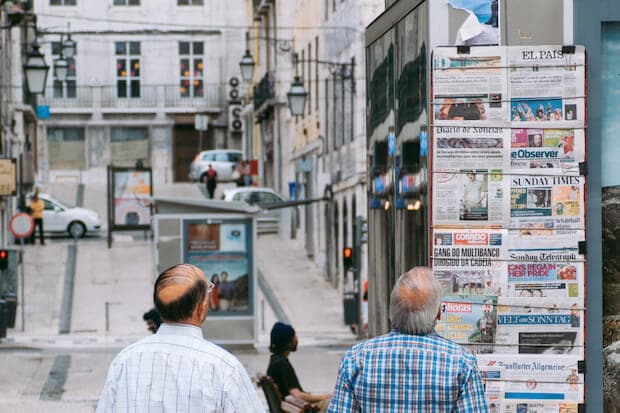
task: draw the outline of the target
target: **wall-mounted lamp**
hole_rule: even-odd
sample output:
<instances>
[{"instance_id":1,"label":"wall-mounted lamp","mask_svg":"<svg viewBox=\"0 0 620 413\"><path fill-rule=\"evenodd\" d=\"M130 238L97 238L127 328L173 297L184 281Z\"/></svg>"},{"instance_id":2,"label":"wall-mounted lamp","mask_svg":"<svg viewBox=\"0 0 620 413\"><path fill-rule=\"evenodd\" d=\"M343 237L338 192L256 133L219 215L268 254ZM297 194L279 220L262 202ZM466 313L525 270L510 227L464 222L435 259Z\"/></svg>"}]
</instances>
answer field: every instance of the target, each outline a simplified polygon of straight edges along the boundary
<instances>
[{"instance_id":1,"label":"wall-mounted lamp","mask_svg":"<svg viewBox=\"0 0 620 413\"><path fill-rule=\"evenodd\" d=\"M46 64L43 54L39 50L39 45L35 42L27 56L26 63L22 66L26 77L28 88L31 94L44 94L45 86L49 69L49 65Z\"/></svg>"}]
</instances>

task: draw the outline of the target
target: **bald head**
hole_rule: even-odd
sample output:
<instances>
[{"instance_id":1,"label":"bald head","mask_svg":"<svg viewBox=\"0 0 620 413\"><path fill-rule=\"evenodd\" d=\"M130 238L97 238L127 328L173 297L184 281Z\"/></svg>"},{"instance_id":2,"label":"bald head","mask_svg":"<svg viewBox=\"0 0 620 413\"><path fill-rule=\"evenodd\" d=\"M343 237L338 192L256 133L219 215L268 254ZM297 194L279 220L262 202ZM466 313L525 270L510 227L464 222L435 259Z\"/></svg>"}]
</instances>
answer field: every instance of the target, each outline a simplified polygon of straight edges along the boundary
<instances>
[{"instance_id":1,"label":"bald head","mask_svg":"<svg viewBox=\"0 0 620 413\"><path fill-rule=\"evenodd\" d=\"M155 284L154 291L154 301L157 309L165 321L175 322L179 322L190 319L194 314L197 307L205 300L207 293L207 285L204 273L196 266L189 264L180 264L167 269L160 274Z\"/></svg>"},{"instance_id":2,"label":"bald head","mask_svg":"<svg viewBox=\"0 0 620 413\"><path fill-rule=\"evenodd\" d=\"M399 277L391 293L390 314L392 328L403 333L412 334L427 334L433 331L437 317L441 295L441 287L429 268L415 267Z\"/></svg>"}]
</instances>

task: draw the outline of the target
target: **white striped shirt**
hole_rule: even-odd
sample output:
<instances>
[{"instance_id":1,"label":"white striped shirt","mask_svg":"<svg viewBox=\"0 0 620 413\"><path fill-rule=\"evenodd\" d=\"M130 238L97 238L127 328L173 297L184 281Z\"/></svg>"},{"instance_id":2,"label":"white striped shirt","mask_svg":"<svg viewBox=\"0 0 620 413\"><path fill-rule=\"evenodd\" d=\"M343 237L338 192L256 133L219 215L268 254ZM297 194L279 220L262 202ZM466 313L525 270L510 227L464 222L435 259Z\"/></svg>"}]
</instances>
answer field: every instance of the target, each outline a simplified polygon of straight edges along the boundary
<instances>
[{"instance_id":1,"label":"white striped shirt","mask_svg":"<svg viewBox=\"0 0 620 413\"><path fill-rule=\"evenodd\" d=\"M112 412L240 412L246 413L257 412L264 413L264 409L258 398L257 393L244 368L237 358L214 344L204 339L200 328L185 324L169 324L165 323L160 326L157 334L144 338L121 351L112 362L97 408L97 413Z\"/></svg>"}]
</instances>

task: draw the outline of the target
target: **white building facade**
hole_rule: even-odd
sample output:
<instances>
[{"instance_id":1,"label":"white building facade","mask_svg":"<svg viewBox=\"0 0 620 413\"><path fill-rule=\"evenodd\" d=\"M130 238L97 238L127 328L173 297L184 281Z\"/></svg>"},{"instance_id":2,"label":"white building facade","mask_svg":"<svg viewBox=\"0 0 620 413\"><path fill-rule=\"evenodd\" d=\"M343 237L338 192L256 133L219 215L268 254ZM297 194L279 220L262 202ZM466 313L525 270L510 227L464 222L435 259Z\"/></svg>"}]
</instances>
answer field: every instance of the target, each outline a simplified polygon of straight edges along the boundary
<instances>
[{"instance_id":1,"label":"white building facade","mask_svg":"<svg viewBox=\"0 0 620 413\"><path fill-rule=\"evenodd\" d=\"M352 245L354 216L366 216L365 78L363 33L366 26L384 10L384 0L248 0L253 9L252 22L258 42L251 43L251 50L257 62L254 79L253 106L246 107L247 123L254 123L253 133L247 135L247 147L252 148L263 169L262 185L271 186L286 196L294 195L302 199L315 199L325 196L327 187L333 190L333 202L317 202L292 209L285 215L282 236L294 238L319 266L335 288L345 290L353 287L352 278L342 269L342 247ZM292 117L285 96L296 73L301 78L308 94L303 116ZM366 251L363 247L362 278L365 274ZM299 64L291 64L294 52ZM290 49L286 40L293 42ZM296 194L290 189L298 187Z\"/></svg>"},{"instance_id":2,"label":"white building facade","mask_svg":"<svg viewBox=\"0 0 620 413\"><path fill-rule=\"evenodd\" d=\"M75 177L82 182L105 182L107 165L132 166L139 160L145 165L153 168L155 184L188 180L189 165L200 149L225 148L241 148L243 127L232 127L229 117L229 107L235 104L229 96L231 85L239 81L238 60L244 49L244 31L238 24L247 20L244 0L229 0L224 8L216 0L39 0L35 5L43 48L49 59L58 59L60 55L60 42L69 32L77 44L77 54L70 60L67 78L61 82L51 70L46 93L39 101L39 105L49 106L50 117L42 121L41 136L38 149L39 180L43 182ZM202 134L195 130L195 114L205 114L209 116L208 130Z\"/></svg>"}]
</instances>

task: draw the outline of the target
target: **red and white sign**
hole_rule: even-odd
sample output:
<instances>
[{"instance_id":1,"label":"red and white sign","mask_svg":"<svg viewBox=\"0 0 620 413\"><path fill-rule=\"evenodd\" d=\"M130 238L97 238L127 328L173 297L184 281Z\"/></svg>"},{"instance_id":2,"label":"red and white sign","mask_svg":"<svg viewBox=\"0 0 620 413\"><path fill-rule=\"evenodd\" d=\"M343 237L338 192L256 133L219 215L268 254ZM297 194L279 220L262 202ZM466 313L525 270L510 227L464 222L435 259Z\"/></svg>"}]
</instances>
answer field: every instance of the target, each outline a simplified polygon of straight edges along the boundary
<instances>
[{"instance_id":1,"label":"red and white sign","mask_svg":"<svg viewBox=\"0 0 620 413\"><path fill-rule=\"evenodd\" d=\"M11 232L15 238L26 238L30 237L34 230L34 221L32 217L28 214L21 212L13 215L9 222L9 228Z\"/></svg>"}]
</instances>

